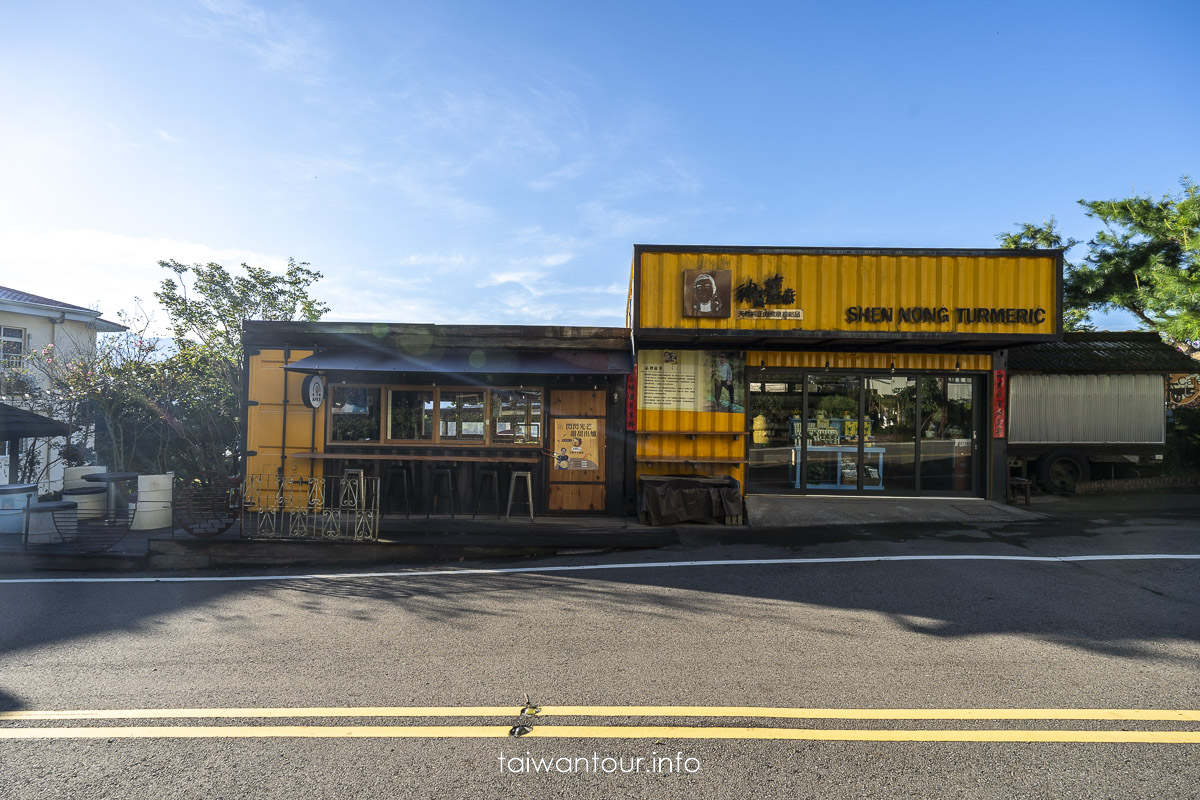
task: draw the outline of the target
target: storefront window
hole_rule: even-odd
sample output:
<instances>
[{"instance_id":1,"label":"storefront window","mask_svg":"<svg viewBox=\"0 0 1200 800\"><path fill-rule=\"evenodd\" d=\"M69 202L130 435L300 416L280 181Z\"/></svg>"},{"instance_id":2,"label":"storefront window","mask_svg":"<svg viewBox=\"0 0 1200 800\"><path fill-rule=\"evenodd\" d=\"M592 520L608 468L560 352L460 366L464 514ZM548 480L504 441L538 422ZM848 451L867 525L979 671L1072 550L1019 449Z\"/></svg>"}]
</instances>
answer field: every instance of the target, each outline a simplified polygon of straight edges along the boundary
<instances>
[{"instance_id":1,"label":"storefront window","mask_svg":"<svg viewBox=\"0 0 1200 800\"><path fill-rule=\"evenodd\" d=\"M540 442L540 428L542 408L542 396L540 390L523 390L507 391L493 390L491 394L491 435L493 444L535 444Z\"/></svg>"},{"instance_id":2,"label":"storefront window","mask_svg":"<svg viewBox=\"0 0 1200 800\"><path fill-rule=\"evenodd\" d=\"M329 407L329 442L377 442L381 437L388 442L455 443L502 446L515 445L538 445L542 442L543 389L464 389L364 387L336 385L331 387ZM386 403L381 414L381 400Z\"/></svg>"},{"instance_id":3,"label":"storefront window","mask_svg":"<svg viewBox=\"0 0 1200 800\"><path fill-rule=\"evenodd\" d=\"M442 391L440 395L439 408L439 436L441 440L466 441L483 441L485 437L485 393L481 391Z\"/></svg>"},{"instance_id":4,"label":"storefront window","mask_svg":"<svg viewBox=\"0 0 1200 800\"><path fill-rule=\"evenodd\" d=\"M380 436L381 423L380 410L380 398L381 392L380 388L334 386L331 393L330 414L330 440L336 442L354 442L377 441Z\"/></svg>"},{"instance_id":5,"label":"storefront window","mask_svg":"<svg viewBox=\"0 0 1200 800\"><path fill-rule=\"evenodd\" d=\"M808 398L808 416L804 429L807 458L804 477L806 488L855 490L859 487L860 475L858 456L860 436L870 436L870 431L864 431L860 425L859 410L860 378L856 376L826 375L810 375L807 380ZM868 464L862 477L864 488L879 487L881 474L876 465Z\"/></svg>"},{"instance_id":6,"label":"storefront window","mask_svg":"<svg viewBox=\"0 0 1200 800\"><path fill-rule=\"evenodd\" d=\"M748 480L750 491L757 493L872 491L898 495L927 494L949 496L974 492L978 477L975 431L978 424L980 380L977 376L813 372L781 369L761 373L761 380L749 384L751 441Z\"/></svg>"},{"instance_id":7,"label":"storefront window","mask_svg":"<svg viewBox=\"0 0 1200 800\"><path fill-rule=\"evenodd\" d=\"M434 431L434 393L430 390L390 390L389 395L388 440L428 441L433 439Z\"/></svg>"}]
</instances>

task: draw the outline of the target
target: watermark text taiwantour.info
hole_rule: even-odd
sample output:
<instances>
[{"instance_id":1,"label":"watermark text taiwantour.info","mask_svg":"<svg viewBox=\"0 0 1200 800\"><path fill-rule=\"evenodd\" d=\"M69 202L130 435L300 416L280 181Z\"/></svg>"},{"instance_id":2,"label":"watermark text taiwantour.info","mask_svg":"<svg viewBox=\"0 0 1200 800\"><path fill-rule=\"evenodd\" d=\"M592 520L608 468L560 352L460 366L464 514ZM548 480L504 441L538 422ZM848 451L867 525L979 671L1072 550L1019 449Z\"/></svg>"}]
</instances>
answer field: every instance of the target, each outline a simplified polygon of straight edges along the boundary
<instances>
[{"instance_id":1,"label":"watermark text taiwantour.info","mask_svg":"<svg viewBox=\"0 0 1200 800\"><path fill-rule=\"evenodd\" d=\"M533 755L529 750L522 754L506 754L502 751L498 757L499 770L501 774L601 774L660 774L696 774L702 767L698 758L685 756L681 751L674 754L661 754L654 750L648 756L608 756L594 752L589 756L551 756Z\"/></svg>"}]
</instances>

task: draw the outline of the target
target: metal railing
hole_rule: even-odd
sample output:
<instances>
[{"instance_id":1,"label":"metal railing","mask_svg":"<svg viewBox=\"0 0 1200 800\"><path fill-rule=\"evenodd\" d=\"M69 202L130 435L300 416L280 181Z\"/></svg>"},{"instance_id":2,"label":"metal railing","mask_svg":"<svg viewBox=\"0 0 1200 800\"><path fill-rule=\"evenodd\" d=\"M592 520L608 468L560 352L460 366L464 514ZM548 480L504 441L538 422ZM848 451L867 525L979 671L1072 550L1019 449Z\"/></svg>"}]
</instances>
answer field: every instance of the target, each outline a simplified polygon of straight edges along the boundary
<instances>
[{"instance_id":1,"label":"metal railing","mask_svg":"<svg viewBox=\"0 0 1200 800\"><path fill-rule=\"evenodd\" d=\"M351 472L344 476L308 477L253 474L246 476L241 507L241 531L243 537L363 541L377 541L380 518L380 479Z\"/></svg>"}]
</instances>

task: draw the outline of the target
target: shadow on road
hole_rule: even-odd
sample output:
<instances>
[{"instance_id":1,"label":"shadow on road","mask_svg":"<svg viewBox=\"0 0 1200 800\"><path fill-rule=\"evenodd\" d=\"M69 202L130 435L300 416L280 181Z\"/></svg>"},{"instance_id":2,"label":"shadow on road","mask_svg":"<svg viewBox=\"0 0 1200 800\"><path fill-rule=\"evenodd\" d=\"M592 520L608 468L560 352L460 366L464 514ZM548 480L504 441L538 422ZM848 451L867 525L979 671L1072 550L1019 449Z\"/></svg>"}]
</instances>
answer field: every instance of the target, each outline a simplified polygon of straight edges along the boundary
<instances>
[{"instance_id":1,"label":"shadow on road","mask_svg":"<svg viewBox=\"0 0 1200 800\"><path fill-rule=\"evenodd\" d=\"M1043 563L982 561L912 561L671 568L633 568L575 572L371 577L258 582L9 584L0 587L0 681L0 708L21 708L16 686L24 655L50 646L124 634L140 637L144 652L153 652L153 635L165 625L200 625L211 648L226 634L239 641L277 636L291 648L303 641L305 625L404 637L420 633L434 641L444 629L487 639L489 621L504 621L511 631L535 616L552 639L556 622L595 625L595 639L619 647L612 620L630 622L631 629L671 631L733 628L764 622L779 623L799 636L806 630L820 631L828 611L875 614L915 638L941 641L1000 635L1031 639L1127 659L1141 660L1183 658L1164 651L1164 644L1200 642L1200 563L1175 561ZM650 561L793 557L802 554L843 554L872 549L856 543L830 549L819 539L797 543L795 532L787 543L760 536L760 542L679 550L630 553L604 560ZM940 536L926 531L922 540L936 541L942 552L1021 552L1021 529L995 535L983 527ZM1114 542L1137 512L1114 507L1098 510L1115 521ZM1084 515L1058 532L1088 538L1098 520ZM887 553L920 552L917 544L890 538ZM1044 542L1052 538L1045 527L1026 532ZM56 663L58 654L37 653L30 659ZM54 679L72 680L65 671Z\"/></svg>"}]
</instances>

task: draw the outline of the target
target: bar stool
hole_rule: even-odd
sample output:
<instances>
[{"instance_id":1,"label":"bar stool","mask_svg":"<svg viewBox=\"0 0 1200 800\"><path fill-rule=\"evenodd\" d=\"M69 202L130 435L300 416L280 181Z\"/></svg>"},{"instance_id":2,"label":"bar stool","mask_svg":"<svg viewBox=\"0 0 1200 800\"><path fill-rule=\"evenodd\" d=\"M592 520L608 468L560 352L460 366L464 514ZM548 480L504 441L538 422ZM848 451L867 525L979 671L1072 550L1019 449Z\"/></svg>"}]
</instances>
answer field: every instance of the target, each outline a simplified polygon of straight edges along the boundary
<instances>
[{"instance_id":1,"label":"bar stool","mask_svg":"<svg viewBox=\"0 0 1200 800\"><path fill-rule=\"evenodd\" d=\"M388 501L388 510L393 512L392 500L395 490L395 482L399 478L404 500L404 511L407 520L410 516L411 506L411 476L408 466L394 465L388 465L385 475L384 483L385 487L384 494Z\"/></svg>"},{"instance_id":2,"label":"bar stool","mask_svg":"<svg viewBox=\"0 0 1200 800\"><path fill-rule=\"evenodd\" d=\"M432 512L436 512L440 495L439 488L444 480L450 503L450 517L454 518L455 498L453 468L434 468L432 472L432 476L430 488L431 501L427 513L427 519Z\"/></svg>"},{"instance_id":3,"label":"bar stool","mask_svg":"<svg viewBox=\"0 0 1200 800\"><path fill-rule=\"evenodd\" d=\"M511 517L511 513L513 502L516 483L519 478L524 480L527 492L527 501L526 503L530 520L534 520L533 509L532 484L530 471L514 471L511 476L506 517L506 520Z\"/></svg>"},{"instance_id":4,"label":"bar stool","mask_svg":"<svg viewBox=\"0 0 1200 800\"><path fill-rule=\"evenodd\" d=\"M474 510L472 515L472 519L476 518L483 492L483 486L485 482L489 482L493 489L494 504L497 520L501 518L499 502L499 468L495 467L483 467L479 471L475 489L475 497Z\"/></svg>"}]
</instances>

